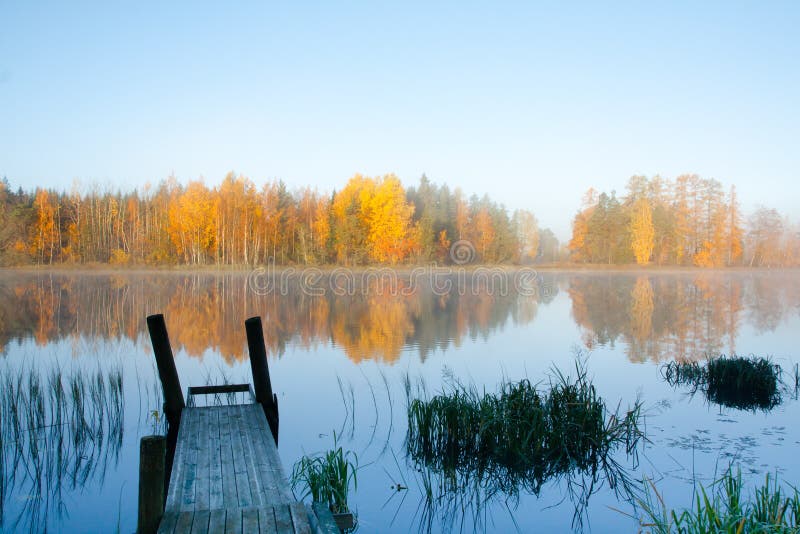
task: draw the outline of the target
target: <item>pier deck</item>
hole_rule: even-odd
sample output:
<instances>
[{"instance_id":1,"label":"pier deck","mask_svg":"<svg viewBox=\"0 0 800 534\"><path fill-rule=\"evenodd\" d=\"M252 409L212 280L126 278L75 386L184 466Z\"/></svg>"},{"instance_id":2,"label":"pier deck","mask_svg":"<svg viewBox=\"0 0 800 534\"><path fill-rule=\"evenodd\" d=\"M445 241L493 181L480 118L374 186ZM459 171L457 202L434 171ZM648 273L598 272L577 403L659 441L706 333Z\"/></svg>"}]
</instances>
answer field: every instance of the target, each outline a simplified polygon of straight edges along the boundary
<instances>
[{"instance_id":1,"label":"pier deck","mask_svg":"<svg viewBox=\"0 0 800 534\"><path fill-rule=\"evenodd\" d=\"M321 513L294 500L261 405L254 403L224 406L187 407L183 410L164 515L158 533L287 533L338 532L330 514Z\"/></svg>"}]
</instances>

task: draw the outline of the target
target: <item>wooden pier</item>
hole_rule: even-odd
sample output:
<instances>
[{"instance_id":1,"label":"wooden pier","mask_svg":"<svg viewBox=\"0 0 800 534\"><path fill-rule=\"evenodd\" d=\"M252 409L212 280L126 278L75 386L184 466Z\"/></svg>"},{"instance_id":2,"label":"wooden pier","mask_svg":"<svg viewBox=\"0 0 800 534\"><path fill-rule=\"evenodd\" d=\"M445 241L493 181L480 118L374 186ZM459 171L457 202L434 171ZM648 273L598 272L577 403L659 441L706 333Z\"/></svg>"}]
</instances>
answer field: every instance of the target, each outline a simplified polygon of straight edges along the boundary
<instances>
[{"instance_id":1,"label":"wooden pier","mask_svg":"<svg viewBox=\"0 0 800 534\"><path fill-rule=\"evenodd\" d=\"M248 319L247 332L255 390L247 384L217 386L189 387L188 406L184 403L162 315L147 318L164 392L165 409L172 431L177 425L173 457L166 460L167 469L170 473L164 509L157 531L164 534L193 533L336 534L340 532L327 506L316 503L312 506L295 501L277 451L278 422L277 415L277 397L271 392L260 318ZM246 396L246 403L206 406L195 406L194 398L201 395Z\"/></svg>"}]
</instances>

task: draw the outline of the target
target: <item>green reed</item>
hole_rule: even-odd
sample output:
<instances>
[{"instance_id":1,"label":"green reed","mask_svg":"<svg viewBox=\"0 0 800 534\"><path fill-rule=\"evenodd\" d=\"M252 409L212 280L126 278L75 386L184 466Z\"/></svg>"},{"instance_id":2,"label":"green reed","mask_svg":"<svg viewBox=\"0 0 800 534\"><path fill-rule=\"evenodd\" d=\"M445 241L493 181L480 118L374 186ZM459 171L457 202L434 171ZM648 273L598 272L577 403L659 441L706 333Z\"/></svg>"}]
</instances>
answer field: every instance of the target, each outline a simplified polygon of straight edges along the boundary
<instances>
[{"instance_id":1,"label":"green reed","mask_svg":"<svg viewBox=\"0 0 800 534\"><path fill-rule=\"evenodd\" d=\"M781 403L781 367L764 358L735 356L729 357L723 355L706 361L702 365L696 362L670 362L662 367L662 375L671 386L690 386L694 395L699 389L710 402L727 407L745 410L760 410L768 411Z\"/></svg>"},{"instance_id":2,"label":"green reed","mask_svg":"<svg viewBox=\"0 0 800 534\"><path fill-rule=\"evenodd\" d=\"M75 369L68 373L56 366L45 372L23 367L14 369L6 364L0 368L0 493L0 519L2 521L8 493L28 494L12 526L12 531L26 521L32 530L46 528L48 510L63 508L63 489L80 489L94 477L102 477L110 461L118 461L123 438L124 420L124 389L121 369L98 369L93 373Z\"/></svg>"},{"instance_id":3,"label":"green reed","mask_svg":"<svg viewBox=\"0 0 800 534\"><path fill-rule=\"evenodd\" d=\"M293 491L300 487L304 487L304 492L300 498L311 496L313 502L327 503L333 513L345 513L350 512L348 502L350 487L357 490L357 476L358 462L356 454L351 451L345 451L334 443L334 448L321 455L311 456L304 456L294 465L291 477L291 482Z\"/></svg>"},{"instance_id":4,"label":"green reed","mask_svg":"<svg viewBox=\"0 0 800 534\"><path fill-rule=\"evenodd\" d=\"M642 513L639 518L640 527L643 531L658 534L733 533L795 533L800 531L800 495L797 489L787 490L767 473L763 485L757 486L748 499L744 498L741 471L737 468L736 475L730 465L722 477L707 486L698 483L696 495L690 508L679 510L669 508L653 482L645 479L644 496L638 500Z\"/></svg>"},{"instance_id":5,"label":"green reed","mask_svg":"<svg viewBox=\"0 0 800 534\"><path fill-rule=\"evenodd\" d=\"M538 387L526 379L502 384L498 393L485 393L456 382L444 392L429 399L409 397L406 448L418 471L424 474L423 487L438 487L438 500L451 502L453 490L460 491L480 511L483 506L472 497L483 495L489 498L496 496L516 497L523 490L537 495L544 484L557 478L565 479L567 490L577 503L574 521L580 522L588 497L596 491L596 484L604 481L616 492L628 494L633 486L625 470L613 456L621 448L636 461L637 447L643 438L641 403L637 401L629 411L610 410L597 392L582 365L576 364L577 377L573 379L556 370L548 387Z\"/></svg>"}]
</instances>

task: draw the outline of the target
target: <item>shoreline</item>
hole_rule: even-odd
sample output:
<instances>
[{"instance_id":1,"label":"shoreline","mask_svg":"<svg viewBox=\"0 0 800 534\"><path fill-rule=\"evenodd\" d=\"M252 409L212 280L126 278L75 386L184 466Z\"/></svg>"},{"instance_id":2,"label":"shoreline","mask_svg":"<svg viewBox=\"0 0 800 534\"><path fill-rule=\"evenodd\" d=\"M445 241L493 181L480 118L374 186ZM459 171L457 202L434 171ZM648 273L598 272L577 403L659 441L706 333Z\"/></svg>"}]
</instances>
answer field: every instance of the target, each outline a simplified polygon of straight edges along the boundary
<instances>
[{"instance_id":1,"label":"shoreline","mask_svg":"<svg viewBox=\"0 0 800 534\"><path fill-rule=\"evenodd\" d=\"M192 266L182 265L160 266L115 266L107 264L63 264L40 266L33 265L0 267L0 274L58 274L135 275L204 274L208 275L245 274L261 269L273 269L275 273L286 273L293 270L298 274L311 269L318 270L325 275L344 270L357 273L390 271L409 275L417 269L449 269L453 272L460 270L470 273L482 269L498 270L510 273L526 270L531 270L536 272L576 274L698 274L773 273L800 273L800 267L779 267L775 268L738 266L734 267L708 268L689 266L658 266L554 264L511 265L503 264L438 265L432 263L413 265L364 265L356 266L328 265L227 265L223 266L203 265Z\"/></svg>"}]
</instances>

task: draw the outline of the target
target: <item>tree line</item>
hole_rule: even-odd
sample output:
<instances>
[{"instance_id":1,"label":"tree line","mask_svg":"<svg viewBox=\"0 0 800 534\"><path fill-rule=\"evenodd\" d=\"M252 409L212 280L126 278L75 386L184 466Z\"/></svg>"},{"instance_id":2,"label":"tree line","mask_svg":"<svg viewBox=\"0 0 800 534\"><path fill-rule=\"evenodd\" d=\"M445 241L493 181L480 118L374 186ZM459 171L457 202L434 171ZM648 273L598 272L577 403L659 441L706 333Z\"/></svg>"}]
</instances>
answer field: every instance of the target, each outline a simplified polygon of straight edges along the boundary
<instances>
[{"instance_id":1,"label":"tree line","mask_svg":"<svg viewBox=\"0 0 800 534\"><path fill-rule=\"evenodd\" d=\"M649 179L643 176L632 176L627 184L623 198L591 189L585 194L582 205L573 221L572 236L568 245L571 261L591 264L692 265L703 267L746 266L771 267L800 265L800 229L774 209L760 207L746 219L741 210L735 187L725 191L719 181L687 173L672 181L656 176Z\"/></svg>"},{"instance_id":2,"label":"tree line","mask_svg":"<svg viewBox=\"0 0 800 534\"><path fill-rule=\"evenodd\" d=\"M437 185L423 176L416 187L405 188L396 176L369 177L357 175L350 179L342 190L327 194L308 187L291 192L282 181L269 182L259 189L249 178L229 173L216 188L194 180L183 186L172 176L156 186L128 192L73 191L68 193L40 188L32 192L11 189L6 178L0 184L0 257L2 264L74 264L99 263L146 265L174 264L193 265L316 264L352 265L451 262L450 247L459 240L469 240L475 250L471 261L490 263L519 263L555 260L560 247L552 231L539 228L534 214L523 210L511 212L487 196L466 198L460 190Z\"/></svg>"}]
</instances>

